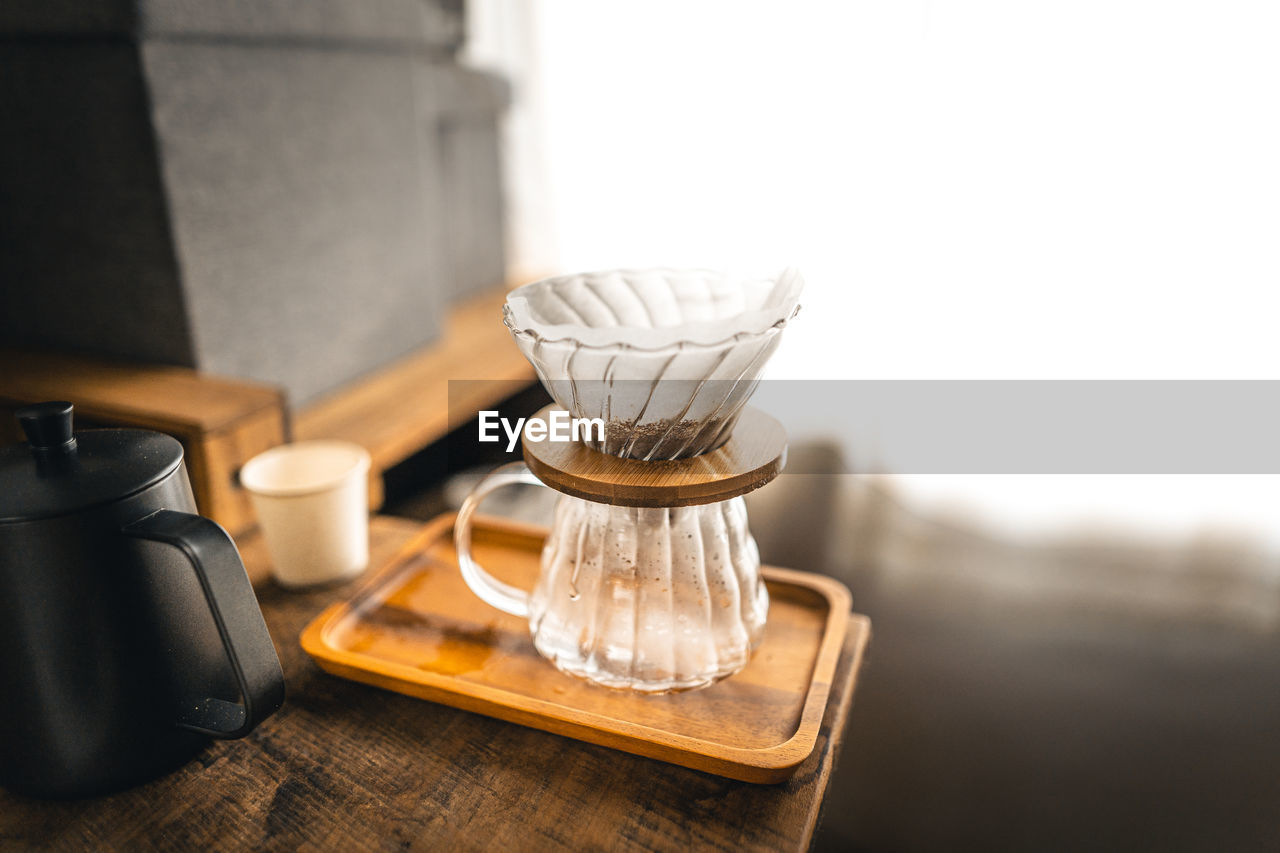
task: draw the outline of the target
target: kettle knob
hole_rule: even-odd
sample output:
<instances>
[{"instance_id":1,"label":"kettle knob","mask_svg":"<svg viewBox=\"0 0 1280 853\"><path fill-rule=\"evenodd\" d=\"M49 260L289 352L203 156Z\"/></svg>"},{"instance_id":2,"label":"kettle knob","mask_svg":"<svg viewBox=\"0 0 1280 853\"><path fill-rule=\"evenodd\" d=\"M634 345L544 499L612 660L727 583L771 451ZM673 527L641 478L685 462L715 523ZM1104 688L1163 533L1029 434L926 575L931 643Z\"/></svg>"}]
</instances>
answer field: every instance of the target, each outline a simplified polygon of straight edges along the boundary
<instances>
[{"instance_id":1,"label":"kettle knob","mask_svg":"<svg viewBox=\"0 0 1280 853\"><path fill-rule=\"evenodd\" d=\"M70 452L75 448L76 442L73 433L73 405L66 401L51 401L23 407L16 412L16 416L32 448L46 453Z\"/></svg>"}]
</instances>

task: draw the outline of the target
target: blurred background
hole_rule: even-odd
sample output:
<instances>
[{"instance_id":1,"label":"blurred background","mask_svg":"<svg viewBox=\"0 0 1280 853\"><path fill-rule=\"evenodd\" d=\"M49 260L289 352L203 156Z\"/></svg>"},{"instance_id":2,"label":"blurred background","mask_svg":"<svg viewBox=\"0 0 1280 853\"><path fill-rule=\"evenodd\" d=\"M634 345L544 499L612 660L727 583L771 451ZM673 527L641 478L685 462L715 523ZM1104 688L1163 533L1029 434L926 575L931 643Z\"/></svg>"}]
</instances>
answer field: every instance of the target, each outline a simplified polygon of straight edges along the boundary
<instances>
[{"instance_id":1,"label":"blurred background","mask_svg":"<svg viewBox=\"0 0 1280 853\"><path fill-rule=\"evenodd\" d=\"M804 308L767 371L775 379L1275 379L1280 217L1280 113L1265 107L1280 97L1280 13L1270 3L724 2L619 4L471 0L469 59L514 81L506 134L511 259L516 268L570 270L653 264L799 265L807 279ZM1045 475L790 476L751 497L753 528L768 560L831 572L848 583L877 630L818 847L825 849L1242 849L1280 844L1280 715L1280 483L1274 475ZM793 435L793 471L855 464L861 452L845 424Z\"/></svg>"},{"instance_id":2,"label":"blurred background","mask_svg":"<svg viewBox=\"0 0 1280 853\"><path fill-rule=\"evenodd\" d=\"M1274 311L1280 267L1272 236L1280 229L1280 115L1263 106L1276 100L1280 58L1269 46L1280 31L1280 13L1266 3L804 2L594 3L471 1L470 59L508 74L517 94L506 127L512 262L520 268L570 270L657 264L799 266L807 277L806 310L769 365L768 377L802 379L1275 379ZM1038 529L1075 518L1121 519L1157 529L1184 529L1201 521L1238 522L1264 538L1276 535L1275 481L1061 480L1019 483L918 477L909 486L923 499L987 511L1001 522Z\"/></svg>"},{"instance_id":3,"label":"blurred background","mask_svg":"<svg viewBox=\"0 0 1280 853\"><path fill-rule=\"evenodd\" d=\"M513 260L536 267L579 269L659 263L799 264L808 279L804 310L769 367L770 378L1275 379L1278 360L1272 327L1280 265L1273 236L1280 231L1280 113L1261 107L1280 97L1280 15L1270 4L929 2L891 3L509 3L475 2L470 57L518 80L508 136ZM753 526L769 560L825 568L853 587L856 607L872 615L877 632L819 845L827 849L1173 849L1267 847L1277 841L1279 509L1276 476L1032 476L786 477L752 499ZM797 453L858 455L834 425L829 436L794 436ZM814 520L813 507L830 507L826 530Z\"/></svg>"},{"instance_id":4,"label":"blurred background","mask_svg":"<svg viewBox=\"0 0 1280 853\"><path fill-rule=\"evenodd\" d=\"M496 349L447 349L473 329L501 329L493 293L548 273L644 265L801 268L807 281L802 309L769 367L769 379L1276 379L1280 260L1280 8L1265 2L817 2L490 0L195 4L106 1L85 7L17 1L0 9L7 72L0 77L6 186L0 327L4 344L208 371L281 387L297 437L386 416L405 427L374 460L385 476L385 512L426 518L458 501L476 475L440 463L443 435L478 407L471 396L369 412L342 395L370 378L489 379L506 370ZM850 474L865 453L840 422L791 435L793 473L749 498L753 529L767 561L840 577L876 628L816 847L826 850L997 849L1274 849L1280 842L1280 489L1275 475ZM503 385L507 408L527 414L543 400L518 356ZM515 497L495 510L539 518L547 495Z\"/></svg>"}]
</instances>

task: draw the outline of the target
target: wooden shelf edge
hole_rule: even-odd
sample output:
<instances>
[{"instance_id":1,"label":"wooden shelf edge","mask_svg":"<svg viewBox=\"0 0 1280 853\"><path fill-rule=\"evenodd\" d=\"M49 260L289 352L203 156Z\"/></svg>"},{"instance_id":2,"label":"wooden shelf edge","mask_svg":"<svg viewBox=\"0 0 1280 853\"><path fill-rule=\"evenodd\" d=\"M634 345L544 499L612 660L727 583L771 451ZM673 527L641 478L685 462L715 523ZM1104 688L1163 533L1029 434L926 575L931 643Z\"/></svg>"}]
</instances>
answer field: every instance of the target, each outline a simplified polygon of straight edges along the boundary
<instances>
[{"instance_id":1,"label":"wooden shelf edge","mask_svg":"<svg viewBox=\"0 0 1280 853\"><path fill-rule=\"evenodd\" d=\"M46 350L0 347L0 397L15 405L46 398L51 392L69 396L85 416L163 430L178 428L212 435L236 427L244 418L283 407L284 393L279 387L256 381L223 376L181 367L132 362L126 360Z\"/></svg>"},{"instance_id":2,"label":"wooden shelf edge","mask_svg":"<svg viewBox=\"0 0 1280 853\"><path fill-rule=\"evenodd\" d=\"M520 353L501 319L507 286L461 302L452 309L439 339L292 413L295 439L341 439L358 443L371 453L374 469L381 472L445 436L452 429L460 425L456 412L451 421L449 380L485 380L468 390L464 409L479 408L494 405L537 379L532 367Z\"/></svg>"}]
</instances>

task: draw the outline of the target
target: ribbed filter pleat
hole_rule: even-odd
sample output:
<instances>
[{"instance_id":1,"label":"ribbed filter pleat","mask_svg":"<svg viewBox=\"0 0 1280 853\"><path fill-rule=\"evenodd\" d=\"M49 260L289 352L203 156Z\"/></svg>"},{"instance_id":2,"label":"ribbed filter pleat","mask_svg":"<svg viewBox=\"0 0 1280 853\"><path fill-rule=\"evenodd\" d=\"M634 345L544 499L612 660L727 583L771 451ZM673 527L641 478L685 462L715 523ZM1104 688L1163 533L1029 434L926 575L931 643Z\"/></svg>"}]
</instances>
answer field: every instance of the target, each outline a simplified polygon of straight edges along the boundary
<instances>
[{"instance_id":1,"label":"ribbed filter pleat","mask_svg":"<svg viewBox=\"0 0 1280 853\"><path fill-rule=\"evenodd\" d=\"M677 439L669 441L674 430L684 421L687 414L693 406L711 374L715 372L731 352L731 348L725 348L720 354L710 372L698 380L689 395L687 401L679 412L669 418L669 425L643 457L646 461L676 458L690 442L690 438L681 443ZM698 432L699 437L706 428L705 424Z\"/></svg>"},{"instance_id":2,"label":"ribbed filter pleat","mask_svg":"<svg viewBox=\"0 0 1280 853\"><path fill-rule=\"evenodd\" d=\"M665 361L655 377L650 381L645 399L638 412L631 420L628 426L629 435L625 441L620 441L617 447L605 446L605 452L623 456L631 456L640 435L637 425L643 422L654 395L668 370L683 350L684 344L678 344L676 350ZM606 432L606 440L610 438Z\"/></svg>"},{"instance_id":3,"label":"ribbed filter pleat","mask_svg":"<svg viewBox=\"0 0 1280 853\"><path fill-rule=\"evenodd\" d=\"M578 413L582 411L581 401L578 385L578 381L573 368L575 359L583 350L575 347L569 356L566 363L565 372L569 379L570 393L570 398L566 409L573 413Z\"/></svg>"}]
</instances>

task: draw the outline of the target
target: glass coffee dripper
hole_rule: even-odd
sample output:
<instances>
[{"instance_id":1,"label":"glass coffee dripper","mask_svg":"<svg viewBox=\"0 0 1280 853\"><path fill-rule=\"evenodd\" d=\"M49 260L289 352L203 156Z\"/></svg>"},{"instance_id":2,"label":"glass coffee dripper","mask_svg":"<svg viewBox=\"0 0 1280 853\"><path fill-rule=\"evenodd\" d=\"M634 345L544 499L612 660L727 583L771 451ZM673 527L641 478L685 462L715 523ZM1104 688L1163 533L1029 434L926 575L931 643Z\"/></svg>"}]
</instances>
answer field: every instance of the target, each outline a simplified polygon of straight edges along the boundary
<instances>
[{"instance_id":1,"label":"glass coffee dripper","mask_svg":"<svg viewBox=\"0 0 1280 853\"><path fill-rule=\"evenodd\" d=\"M464 503L454 527L459 563L468 586L486 603L529 620L534 646L560 669L602 685L645 692L665 692L703 687L742 669L763 637L768 600L742 494L771 480L785 459L785 437L772 419L773 448L765 452L765 474L746 475L732 468L750 454L736 451L732 432L784 327L797 310L802 281L792 270L767 278L736 277L707 271L662 269L585 274L548 279L512 291L504 310L504 321L557 404L577 418L600 418L605 426L573 449L576 464L613 470L625 480L645 479L653 487L641 494L634 489L573 494L572 478L548 478L562 493L543 552L540 578L529 593L492 578L471 556L471 520L482 499L493 490L512 483L543 483L524 462L503 466L480 482ZM662 487L691 478L703 482L705 499ZM655 504L653 495L672 495L670 505Z\"/></svg>"},{"instance_id":2,"label":"glass coffee dripper","mask_svg":"<svg viewBox=\"0 0 1280 853\"><path fill-rule=\"evenodd\" d=\"M574 417L601 418L605 424L604 440L587 440L591 448L616 456L654 460L684 459L713 449L726 440L779 341L782 330L796 312L803 281L791 268L771 277L746 277L700 270L655 269L614 271L562 276L527 285L510 292L504 310L504 322L554 400Z\"/></svg>"}]
</instances>

